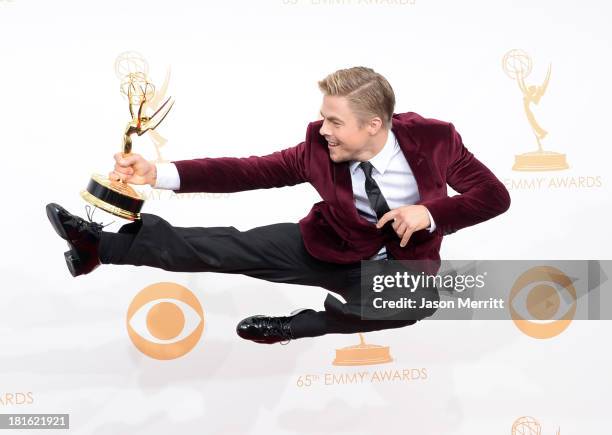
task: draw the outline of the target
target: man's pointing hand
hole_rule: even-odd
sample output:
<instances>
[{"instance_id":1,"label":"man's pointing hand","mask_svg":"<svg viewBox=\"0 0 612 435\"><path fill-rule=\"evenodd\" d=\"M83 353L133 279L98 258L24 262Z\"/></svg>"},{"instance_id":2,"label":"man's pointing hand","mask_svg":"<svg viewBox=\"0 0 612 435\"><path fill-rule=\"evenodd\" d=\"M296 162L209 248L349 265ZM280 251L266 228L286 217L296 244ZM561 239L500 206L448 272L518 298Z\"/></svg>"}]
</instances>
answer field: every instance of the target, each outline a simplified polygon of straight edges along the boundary
<instances>
[{"instance_id":1,"label":"man's pointing hand","mask_svg":"<svg viewBox=\"0 0 612 435\"><path fill-rule=\"evenodd\" d=\"M422 205L407 205L392 210L383 215L376 225L379 230L388 222L392 221L392 227L400 239L401 237L400 246L405 247L413 233L420 230L428 228L431 224L428 211L426 207Z\"/></svg>"}]
</instances>

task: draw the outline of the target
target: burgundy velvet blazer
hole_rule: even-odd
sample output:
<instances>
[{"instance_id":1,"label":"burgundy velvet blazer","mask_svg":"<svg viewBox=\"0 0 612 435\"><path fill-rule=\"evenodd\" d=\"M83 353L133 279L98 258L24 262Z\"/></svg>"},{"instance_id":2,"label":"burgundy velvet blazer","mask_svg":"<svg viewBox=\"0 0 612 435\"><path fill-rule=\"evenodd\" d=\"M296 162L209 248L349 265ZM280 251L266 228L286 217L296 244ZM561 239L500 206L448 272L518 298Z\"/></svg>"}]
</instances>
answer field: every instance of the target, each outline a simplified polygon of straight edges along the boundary
<instances>
[{"instance_id":1,"label":"burgundy velvet blazer","mask_svg":"<svg viewBox=\"0 0 612 435\"><path fill-rule=\"evenodd\" d=\"M404 248L399 245L400 239L391 231L380 230L359 215L354 203L348 162L335 163L330 159L326 140L318 133L323 121L311 122L307 128L305 140L297 145L265 156L208 158L174 161L180 175L180 188L176 193L200 192L223 193L294 185L308 181L324 200L315 204L308 215L299 221L305 247L311 255L323 261L345 264L368 259L380 250L383 244L397 260L440 260L439 252L443 236L492 218L506 211L510 205L510 195L500 180L463 145L461 137L451 123L425 118L413 112L392 115L392 129L415 177L420 197L419 203L427 207L436 224L436 231L421 230L414 233ZM460 194L448 197L447 184Z\"/></svg>"}]
</instances>

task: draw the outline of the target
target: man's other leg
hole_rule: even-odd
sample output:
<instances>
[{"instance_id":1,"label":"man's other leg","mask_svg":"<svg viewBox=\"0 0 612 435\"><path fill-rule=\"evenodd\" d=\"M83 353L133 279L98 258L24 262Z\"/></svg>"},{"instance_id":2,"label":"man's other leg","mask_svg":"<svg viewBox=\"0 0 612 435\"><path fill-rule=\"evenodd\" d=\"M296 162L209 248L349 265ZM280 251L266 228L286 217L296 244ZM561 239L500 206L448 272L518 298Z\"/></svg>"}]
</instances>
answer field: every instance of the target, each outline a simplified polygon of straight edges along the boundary
<instances>
[{"instance_id":1,"label":"man's other leg","mask_svg":"<svg viewBox=\"0 0 612 435\"><path fill-rule=\"evenodd\" d=\"M393 261L380 260L375 262L370 262L369 267L362 270L362 263L343 272L344 283L342 288L327 288L342 296L352 308L346 313L341 312L334 304L326 305L326 311L310 311L301 313L292 320L291 325L292 331L295 338L319 336L332 333L340 333L344 334L392 329L412 325L418 321L431 316L435 313L436 309L422 308L417 308L406 311L399 309L395 313L387 312L379 312L371 310L374 295L370 292L363 292L361 283L362 277L371 282L373 275L385 275L392 276L399 271L411 273L418 273L407 269ZM420 285L413 289L396 293L395 297L410 297L417 301L426 300L433 302L439 300L439 293L436 287ZM361 316L354 311L355 307L361 307ZM382 315L395 317L384 319L379 317Z\"/></svg>"}]
</instances>

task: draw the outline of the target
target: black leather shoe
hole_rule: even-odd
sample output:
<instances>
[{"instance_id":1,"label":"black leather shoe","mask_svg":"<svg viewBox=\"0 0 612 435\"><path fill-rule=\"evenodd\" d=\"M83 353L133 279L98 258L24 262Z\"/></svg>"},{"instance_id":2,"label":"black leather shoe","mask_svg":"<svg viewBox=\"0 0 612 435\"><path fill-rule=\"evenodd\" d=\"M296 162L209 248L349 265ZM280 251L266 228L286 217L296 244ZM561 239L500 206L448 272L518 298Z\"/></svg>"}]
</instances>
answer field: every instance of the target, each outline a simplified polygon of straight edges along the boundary
<instances>
[{"instance_id":1,"label":"black leather shoe","mask_svg":"<svg viewBox=\"0 0 612 435\"><path fill-rule=\"evenodd\" d=\"M287 316L274 317L262 315L257 315L246 318L239 322L236 328L236 332L241 338L253 341L258 343L271 344L279 342L282 344L287 344L294 338L291 331L290 324L291 319L303 312L315 310L309 309L299 309L292 312Z\"/></svg>"},{"instance_id":2,"label":"black leather shoe","mask_svg":"<svg viewBox=\"0 0 612 435\"><path fill-rule=\"evenodd\" d=\"M102 230L104 225L91 221L91 216L89 221L72 214L56 203L51 203L46 205L46 211L48 218L57 234L63 239L67 241L70 250L64 253L65 261L70 272L74 277L88 273L92 271L100 265L98 250Z\"/></svg>"}]
</instances>

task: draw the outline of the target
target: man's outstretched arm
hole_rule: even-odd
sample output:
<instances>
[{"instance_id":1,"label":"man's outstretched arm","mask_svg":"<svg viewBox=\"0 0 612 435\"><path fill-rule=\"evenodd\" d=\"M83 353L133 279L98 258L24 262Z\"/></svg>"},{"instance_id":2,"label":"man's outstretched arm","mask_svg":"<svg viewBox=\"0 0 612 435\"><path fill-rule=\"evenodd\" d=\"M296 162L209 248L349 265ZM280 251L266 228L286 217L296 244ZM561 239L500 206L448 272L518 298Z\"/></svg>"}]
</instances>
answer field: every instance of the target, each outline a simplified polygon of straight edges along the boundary
<instances>
[{"instance_id":1,"label":"man's outstretched arm","mask_svg":"<svg viewBox=\"0 0 612 435\"><path fill-rule=\"evenodd\" d=\"M263 156L253 156L241 158L231 157L209 158L203 158L188 160L181 160L172 162L176 167L180 181L179 185L173 190L177 193L202 192L219 193L225 193L276 187L290 186L308 181L308 176L305 163L305 143L303 142L296 146Z\"/></svg>"},{"instance_id":2,"label":"man's outstretched arm","mask_svg":"<svg viewBox=\"0 0 612 435\"><path fill-rule=\"evenodd\" d=\"M302 142L296 146L263 156L206 158L173 161L169 163L158 163L148 162L141 156L135 153L125 157L120 153L115 154L116 165L113 172L108 174L111 179L120 179L133 184L150 184L153 188L170 189L178 193L202 192L217 193L224 193L266 188L289 186L305 182L309 179L306 161L306 143Z\"/></svg>"}]
</instances>

